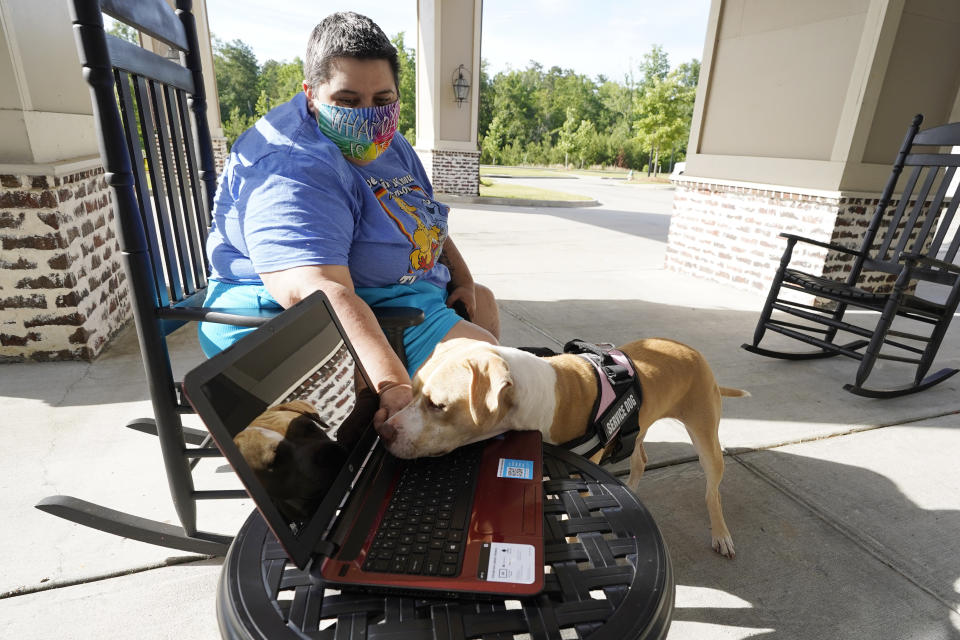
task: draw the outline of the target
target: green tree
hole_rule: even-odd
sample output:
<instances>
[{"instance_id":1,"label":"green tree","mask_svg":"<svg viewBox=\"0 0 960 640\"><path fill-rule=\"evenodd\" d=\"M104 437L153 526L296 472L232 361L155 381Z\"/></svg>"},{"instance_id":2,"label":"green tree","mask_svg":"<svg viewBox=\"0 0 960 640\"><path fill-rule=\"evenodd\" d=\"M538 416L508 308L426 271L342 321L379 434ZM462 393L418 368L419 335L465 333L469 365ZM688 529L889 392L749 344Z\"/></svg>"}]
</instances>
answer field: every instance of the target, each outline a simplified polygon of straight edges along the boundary
<instances>
[{"instance_id":1,"label":"green tree","mask_svg":"<svg viewBox=\"0 0 960 640\"><path fill-rule=\"evenodd\" d=\"M476 89L479 93L478 130L482 163L600 164L641 169L649 150L649 165L656 171L661 157L674 151L685 152L701 63L694 59L670 71L668 55L656 44L619 83L601 75L594 79L557 66L547 68L533 60L522 70L508 69L491 77L486 60L481 61ZM258 118L302 90L302 62L298 58L288 62L269 60L260 68L250 47L238 39L225 43L215 38L215 66L221 111L227 117L223 128L230 144ZM416 51L406 46L403 31L391 39L399 55L400 133L415 145L416 95Z\"/></svg>"},{"instance_id":2,"label":"green tree","mask_svg":"<svg viewBox=\"0 0 960 640\"><path fill-rule=\"evenodd\" d=\"M563 162L565 169L569 164L569 155L576 150L577 144L577 135L578 123L573 109L569 108L567 112L565 121L560 129L556 146L563 154Z\"/></svg>"},{"instance_id":3,"label":"green tree","mask_svg":"<svg viewBox=\"0 0 960 640\"><path fill-rule=\"evenodd\" d=\"M701 67L700 60L693 59L689 62L683 63L676 69L680 85L684 87L692 88L695 90L698 84Z\"/></svg>"},{"instance_id":4,"label":"green tree","mask_svg":"<svg viewBox=\"0 0 960 640\"><path fill-rule=\"evenodd\" d=\"M633 114L633 99L632 92L625 86L613 81L606 80L597 87L597 97L601 105L600 118L597 123L600 130L609 130L619 122L624 120L631 121Z\"/></svg>"},{"instance_id":5,"label":"green tree","mask_svg":"<svg viewBox=\"0 0 960 640\"><path fill-rule=\"evenodd\" d=\"M538 113L535 95L540 77L539 69L532 67L522 71L499 72L494 79L495 94L493 110L501 119L505 144L518 142L523 144L540 139L545 131Z\"/></svg>"},{"instance_id":6,"label":"green tree","mask_svg":"<svg viewBox=\"0 0 960 640\"><path fill-rule=\"evenodd\" d=\"M131 43L139 45L139 40L138 31L134 28L121 22L114 21L107 30L107 33Z\"/></svg>"},{"instance_id":7,"label":"green tree","mask_svg":"<svg viewBox=\"0 0 960 640\"><path fill-rule=\"evenodd\" d=\"M576 120L585 120L595 122L603 117L603 106L597 94L596 84L586 76L568 70L556 78L552 94L549 101L548 122L555 128L566 122L571 109Z\"/></svg>"},{"instance_id":8,"label":"green tree","mask_svg":"<svg viewBox=\"0 0 960 640\"><path fill-rule=\"evenodd\" d=\"M264 63L260 70L257 84L261 96L265 96L267 111L289 100L295 95L302 90L303 76L303 63L298 56L292 62L279 62L271 59Z\"/></svg>"},{"instance_id":9,"label":"green tree","mask_svg":"<svg viewBox=\"0 0 960 640\"><path fill-rule=\"evenodd\" d=\"M665 81L670 71L670 68L668 56L661 45L654 44L648 53L644 54L643 58L639 66L639 70L642 76L640 83L641 90L646 90L654 85L655 81Z\"/></svg>"},{"instance_id":10,"label":"green tree","mask_svg":"<svg viewBox=\"0 0 960 640\"><path fill-rule=\"evenodd\" d=\"M223 122L223 130L229 146L232 146L238 137L255 123L255 118L252 116L245 115L240 112L239 107L234 106L229 115L228 119Z\"/></svg>"},{"instance_id":11,"label":"green tree","mask_svg":"<svg viewBox=\"0 0 960 640\"><path fill-rule=\"evenodd\" d=\"M390 40L397 49L399 66L399 85L400 103L399 130L412 145L416 143L416 49L404 47L404 32L400 32Z\"/></svg>"},{"instance_id":12,"label":"green tree","mask_svg":"<svg viewBox=\"0 0 960 640\"><path fill-rule=\"evenodd\" d=\"M258 84L260 70L255 54L250 46L238 39L226 43L214 37L214 58L215 74L218 87L218 96L222 113L233 113L234 109L246 116L252 116L260 91Z\"/></svg>"},{"instance_id":13,"label":"green tree","mask_svg":"<svg viewBox=\"0 0 960 640\"><path fill-rule=\"evenodd\" d=\"M596 127L592 121L588 120L581 120L574 136L576 155L580 162L581 170L585 164L593 164L597 159L599 149L598 144Z\"/></svg>"},{"instance_id":14,"label":"green tree","mask_svg":"<svg viewBox=\"0 0 960 640\"><path fill-rule=\"evenodd\" d=\"M486 136L488 129L493 118L494 111L495 89L488 72L488 61L481 58L480 73L478 87L479 94L478 99L479 103L478 114L478 133L481 140Z\"/></svg>"},{"instance_id":15,"label":"green tree","mask_svg":"<svg viewBox=\"0 0 960 640\"><path fill-rule=\"evenodd\" d=\"M654 78L651 86L637 99L636 110L638 116L634 123L635 130L642 144L651 151L650 172L659 172L661 154L684 144L689 136L695 88L684 84L683 72L678 69L669 74L665 79Z\"/></svg>"},{"instance_id":16,"label":"green tree","mask_svg":"<svg viewBox=\"0 0 960 640\"><path fill-rule=\"evenodd\" d=\"M271 103L266 92L262 90L255 105L253 117L254 121L265 115L271 108Z\"/></svg>"},{"instance_id":17,"label":"green tree","mask_svg":"<svg viewBox=\"0 0 960 640\"><path fill-rule=\"evenodd\" d=\"M495 164L499 164L502 158L502 151L507 143L507 133L503 118L501 114L497 114L493 118L482 141L481 149L482 161L489 162Z\"/></svg>"}]
</instances>

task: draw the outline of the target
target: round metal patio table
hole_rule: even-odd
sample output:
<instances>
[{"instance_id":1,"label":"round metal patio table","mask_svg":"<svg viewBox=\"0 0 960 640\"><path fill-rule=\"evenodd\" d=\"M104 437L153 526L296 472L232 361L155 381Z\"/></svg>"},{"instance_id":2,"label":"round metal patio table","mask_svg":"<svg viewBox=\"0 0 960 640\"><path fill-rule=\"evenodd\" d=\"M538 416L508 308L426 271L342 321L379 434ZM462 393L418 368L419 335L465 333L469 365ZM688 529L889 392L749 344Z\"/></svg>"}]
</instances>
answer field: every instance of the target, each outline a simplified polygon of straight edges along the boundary
<instances>
[{"instance_id":1,"label":"round metal patio table","mask_svg":"<svg viewBox=\"0 0 960 640\"><path fill-rule=\"evenodd\" d=\"M629 638L658 639L667 636L674 603L675 586L670 558L660 532L650 513L620 480L585 459L551 445L544 445L544 529L546 584L541 595L517 600L460 598L449 599L402 595L384 595L330 590L308 572L293 566L258 512L254 511L239 531L226 556L218 588L217 613L222 636L231 640L305 638L355 639L481 638L500 639L528 633L533 639L580 638L623 640Z\"/></svg>"}]
</instances>

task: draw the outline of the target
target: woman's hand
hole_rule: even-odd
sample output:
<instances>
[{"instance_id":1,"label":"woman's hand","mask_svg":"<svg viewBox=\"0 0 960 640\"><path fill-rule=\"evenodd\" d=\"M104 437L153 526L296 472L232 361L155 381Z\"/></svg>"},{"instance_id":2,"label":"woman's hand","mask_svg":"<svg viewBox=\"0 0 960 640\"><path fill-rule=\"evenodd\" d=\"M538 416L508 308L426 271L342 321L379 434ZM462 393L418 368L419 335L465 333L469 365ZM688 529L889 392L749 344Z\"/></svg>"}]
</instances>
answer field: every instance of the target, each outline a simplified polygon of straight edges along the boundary
<instances>
[{"instance_id":1,"label":"woman's hand","mask_svg":"<svg viewBox=\"0 0 960 640\"><path fill-rule=\"evenodd\" d=\"M412 400L412 388L410 384L404 383L397 384L389 384L379 393L380 407L374 416L373 422L375 428L379 430L382 425L391 417L409 404Z\"/></svg>"},{"instance_id":2,"label":"woman's hand","mask_svg":"<svg viewBox=\"0 0 960 640\"><path fill-rule=\"evenodd\" d=\"M463 258L450 236L445 240L439 261L448 268L450 275L449 291L446 303L451 309L457 301L462 302L470 318L476 318L476 293L473 278Z\"/></svg>"},{"instance_id":3,"label":"woman's hand","mask_svg":"<svg viewBox=\"0 0 960 640\"><path fill-rule=\"evenodd\" d=\"M446 302L447 306L452 308L457 301L462 301L470 319L476 317L476 294L474 285L472 283L468 285L455 286L449 294Z\"/></svg>"}]
</instances>

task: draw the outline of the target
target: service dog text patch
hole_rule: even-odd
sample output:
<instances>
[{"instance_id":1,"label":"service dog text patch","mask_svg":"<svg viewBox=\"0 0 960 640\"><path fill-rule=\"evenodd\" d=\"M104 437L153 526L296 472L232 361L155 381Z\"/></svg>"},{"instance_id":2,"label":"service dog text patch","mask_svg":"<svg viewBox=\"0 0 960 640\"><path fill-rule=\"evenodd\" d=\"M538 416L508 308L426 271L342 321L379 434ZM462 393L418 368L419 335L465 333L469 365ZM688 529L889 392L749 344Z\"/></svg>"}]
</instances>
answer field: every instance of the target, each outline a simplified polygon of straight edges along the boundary
<instances>
[{"instance_id":1,"label":"service dog text patch","mask_svg":"<svg viewBox=\"0 0 960 640\"><path fill-rule=\"evenodd\" d=\"M533 479L533 470L534 466L533 461L529 460L505 459L500 457L497 473L497 477L505 478L524 479L529 480Z\"/></svg>"},{"instance_id":2,"label":"service dog text patch","mask_svg":"<svg viewBox=\"0 0 960 640\"><path fill-rule=\"evenodd\" d=\"M536 578L535 549L533 545L509 543L493 543L483 543L480 553L478 567L478 578L492 582L499 582L523 584L532 584Z\"/></svg>"},{"instance_id":3,"label":"service dog text patch","mask_svg":"<svg viewBox=\"0 0 960 640\"><path fill-rule=\"evenodd\" d=\"M610 443L618 434L622 426L631 420L636 421L636 417L639 411L640 401L636 388L631 386L625 390L621 396L617 399L597 421L604 446Z\"/></svg>"}]
</instances>

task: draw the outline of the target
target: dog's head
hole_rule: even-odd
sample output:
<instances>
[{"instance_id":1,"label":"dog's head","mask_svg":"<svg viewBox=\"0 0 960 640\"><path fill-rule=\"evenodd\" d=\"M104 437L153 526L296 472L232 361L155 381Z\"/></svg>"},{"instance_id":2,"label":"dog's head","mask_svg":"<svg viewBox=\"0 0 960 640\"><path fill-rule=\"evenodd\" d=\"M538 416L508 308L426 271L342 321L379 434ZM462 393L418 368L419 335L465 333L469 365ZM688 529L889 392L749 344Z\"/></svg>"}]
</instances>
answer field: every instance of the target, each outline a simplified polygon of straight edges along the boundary
<instances>
[{"instance_id":1,"label":"dog's head","mask_svg":"<svg viewBox=\"0 0 960 640\"><path fill-rule=\"evenodd\" d=\"M507 362L487 343L468 339L456 339L438 345L431 357L423 364L413 379L413 401L380 427L379 432L389 451L400 459L442 455L464 445L498 435L508 429L501 422L511 406L513 383Z\"/></svg>"},{"instance_id":2,"label":"dog's head","mask_svg":"<svg viewBox=\"0 0 960 640\"><path fill-rule=\"evenodd\" d=\"M331 440L324 430L325 426L313 406L303 401L294 401L268 409L257 417L243 430L234 437L234 442L283 515L293 522L307 520L319 505L336 477L347 456L346 448Z\"/></svg>"}]
</instances>

